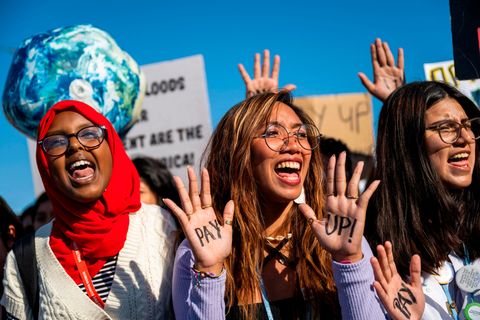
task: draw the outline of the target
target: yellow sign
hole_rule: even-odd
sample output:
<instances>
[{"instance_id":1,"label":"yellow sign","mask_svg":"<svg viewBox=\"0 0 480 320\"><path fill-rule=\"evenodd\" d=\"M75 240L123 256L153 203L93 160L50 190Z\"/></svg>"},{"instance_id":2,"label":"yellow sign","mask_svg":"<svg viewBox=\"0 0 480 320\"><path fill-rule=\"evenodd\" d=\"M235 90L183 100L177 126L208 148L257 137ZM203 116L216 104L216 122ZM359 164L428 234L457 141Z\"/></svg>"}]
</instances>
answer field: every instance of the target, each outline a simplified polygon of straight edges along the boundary
<instances>
[{"instance_id":1,"label":"yellow sign","mask_svg":"<svg viewBox=\"0 0 480 320\"><path fill-rule=\"evenodd\" d=\"M304 110L314 121L323 135L342 140L349 147L352 152L361 153L367 155L371 155L373 150L373 124L372 103L370 95L363 93L354 93L352 94L344 94L303 97L295 99L295 104Z\"/></svg>"}]
</instances>

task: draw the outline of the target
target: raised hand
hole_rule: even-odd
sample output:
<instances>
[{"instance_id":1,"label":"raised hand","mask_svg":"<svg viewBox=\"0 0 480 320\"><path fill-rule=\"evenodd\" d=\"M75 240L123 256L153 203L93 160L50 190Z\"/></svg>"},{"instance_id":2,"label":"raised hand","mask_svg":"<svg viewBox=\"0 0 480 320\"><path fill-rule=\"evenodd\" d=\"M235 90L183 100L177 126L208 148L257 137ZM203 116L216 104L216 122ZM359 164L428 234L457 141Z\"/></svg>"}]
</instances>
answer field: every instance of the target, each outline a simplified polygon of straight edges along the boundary
<instances>
[{"instance_id":1,"label":"raised hand","mask_svg":"<svg viewBox=\"0 0 480 320\"><path fill-rule=\"evenodd\" d=\"M265 49L264 52L263 66L260 65L260 54L256 53L254 57L254 77L252 80L243 65L239 63L238 68L246 87L246 96L247 98L259 93L274 91L278 89L278 83L280 67L280 56L275 54L272 72L270 75L270 54L269 50ZM281 90L290 91L296 89L296 86L292 84L288 84Z\"/></svg>"},{"instance_id":2,"label":"raised hand","mask_svg":"<svg viewBox=\"0 0 480 320\"><path fill-rule=\"evenodd\" d=\"M373 83L363 72L357 73L362 83L370 93L381 101L384 102L391 93L397 88L404 84L405 80L404 65L404 53L402 48L398 48L398 58L397 65L395 65L394 57L389 47L387 42L383 42L378 37L373 44L370 45L374 79Z\"/></svg>"},{"instance_id":3,"label":"raised hand","mask_svg":"<svg viewBox=\"0 0 480 320\"><path fill-rule=\"evenodd\" d=\"M336 261L345 261L354 262L360 260L363 255L361 247L367 206L370 198L380 183L379 179L373 182L359 197L359 190L358 186L363 168L363 162L358 163L347 186L345 171L346 153L342 151L337 161L334 155L331 157L328 164L327 179L327 198L325 210L326 214L321 220L317 220L316 215L308 205L303 204L298 207L307 219L322 247L332 254L332 258Z\"/></svg>"},{"instance_id":4,"label":"raised hand","mask_svg":"<svg viewBox=\"0 0 480 320\"><path fill-rule=\"evenodd\" d=\"M412 320L421 319L425 308L425 297L422 289L421 274L421 261L418 255L413 256L410 263L410 283L404 282L397 271L393 256L391 243L388 240L383 247L382 245L377 246L378 259L374 257L370 258L376 280L374 286L379 297L392 319L399 320L411 319Z\"/></svg>"},{"instance_id":5,"label":"raised hand","mask_svg":"<svg viewBox=\"0 0 480 320\"><path fill-rule=\"evenodd\" d=\"M194 253L196 268L201 271L219 274L223 267L223 263L226 258L230 254L232 245L232 225L234 213L234 204L232 200L227 203L224 209L223 216L223 223L218 221L212 205L209 176L207 170L203 169L201 175L201 190L199 194L198 189L197 177L192 167L188 167L189 190L187 191L182 181L178 176L174 177L175 183L179 194L183 209L177 206L174 202L169 199L164 199L164 203L169 207L178 219Z\"/></svg>"}]
</instances>

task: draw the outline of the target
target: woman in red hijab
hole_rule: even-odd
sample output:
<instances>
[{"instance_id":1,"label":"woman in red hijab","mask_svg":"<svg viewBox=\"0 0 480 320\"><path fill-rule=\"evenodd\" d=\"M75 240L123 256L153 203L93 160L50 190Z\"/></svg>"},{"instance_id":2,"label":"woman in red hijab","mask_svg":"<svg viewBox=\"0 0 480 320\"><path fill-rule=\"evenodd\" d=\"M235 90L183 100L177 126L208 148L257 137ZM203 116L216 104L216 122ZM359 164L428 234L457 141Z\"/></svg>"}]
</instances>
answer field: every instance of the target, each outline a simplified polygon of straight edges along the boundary
<instances>
[{"instance_id":1,"label":"woman in red hijab","mask_svg":"<svg viewBox=\"0 0 480 320\"><path fill-rule=\"evenodd\" d=\"M35 246L38 271L39 305L39 318L100 319L147 319L168 317L171 294L171 276L174 223L169 214L159 214L160 207L140 204L139 177L124 149L121 140L108 120L88 105L78 101L67 100L55 104L44 116L38 128L37 164L47 193L52 202L55 218L53 222L38 230L35 236ZM28 304L21 282L15 256L12 252L8 258L5 277L7 283L2 301L10 317L21 319L30 318L36 313Z\"/></svg>"}]
</instances>

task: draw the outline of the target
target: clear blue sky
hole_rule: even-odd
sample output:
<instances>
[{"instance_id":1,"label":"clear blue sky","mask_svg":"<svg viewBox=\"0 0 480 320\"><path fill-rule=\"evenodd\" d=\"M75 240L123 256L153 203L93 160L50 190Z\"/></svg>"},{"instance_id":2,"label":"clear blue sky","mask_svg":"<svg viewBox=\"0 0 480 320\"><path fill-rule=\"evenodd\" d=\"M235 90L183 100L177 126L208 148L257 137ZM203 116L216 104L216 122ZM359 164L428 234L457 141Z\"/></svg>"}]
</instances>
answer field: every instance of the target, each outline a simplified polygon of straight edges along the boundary
<instances>
[{"instance_id":1,"label":"clear blue sky","mask_svg":"<svg viewBox=\"0 0 480 320\"><path fill-rule=\"evenodd\" d=\"M253 54L267 48L282 57L280 84L293 83L297 85L296 96L365 91L356 75L359 70L371 75L369 44L377 37L387 40L392 48L401 46L405 49L407 81L424 80L423 63L451 60L453 56L450 26L449 4L447 0L359 1L355 0L333 1L214 1L162 1L156 0L116 1L88 0L76 1L0 0L0 92L2 92L12 56L10 49L18 46L23 39L37 33L58 27L77 24L92 24L110 33L117 43L141 65L198 54L204 55L213 125L215 125L227 109L244 97L243 83L236 69L237 63L243 62L251 71ZM25 137L10 125L0 111L0 193L17 213L34 200L34 196Z\"/></svg>"}]
</instances>

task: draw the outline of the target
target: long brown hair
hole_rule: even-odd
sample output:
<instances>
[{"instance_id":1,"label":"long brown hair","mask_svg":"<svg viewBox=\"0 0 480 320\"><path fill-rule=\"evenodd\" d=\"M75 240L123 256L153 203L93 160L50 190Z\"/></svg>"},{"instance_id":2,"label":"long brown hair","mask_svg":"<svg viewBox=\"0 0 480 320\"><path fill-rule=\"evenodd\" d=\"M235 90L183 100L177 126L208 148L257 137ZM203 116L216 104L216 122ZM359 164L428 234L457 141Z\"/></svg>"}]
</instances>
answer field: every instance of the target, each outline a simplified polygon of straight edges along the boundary
<instances>
[{"instance_id":1,"label":"long brown hair","mask_svg":"<svg viewBox=\"0 0 480 320\"><path fill-rule=\"evenodd\" d=\"M388 240L393 242L397 266L402 276L408 275L410 257L414 254L419 254L422 260L422 270L432 274L448 258L448 254L454 250L462 256L461 243L466 243L469 248L472 260L479 257L480 249L477 241L480 230L480 174L479 143L476 144L474 169L471 186L459 191L447 190L437 173L431 166L425 147L425 112L436 103L446 98L452 98L460 104L469 118L479 117L480 112L473 102L454 88L446 84L437 82L415 82L397 89L386 101L380 114L377 138L376 155L377 164L373 178L383 181L372 197L367 214L366 235L371 244L383 243Z\"/></svg>"},{"instance_id":2,"label":"long brown hair","mask_svg":"<svg viewBox=\"0 0 480 320\"><path fill-rule=\"evenodd\" d=\"M258 274L262 267L264 242L263 235L265 227L261 211L261 197L254 178L251 155L251 144L258 131L265 128L275 103L280 102L290 106L304 123L314 124L312 120L298 108L294 106L289 93L266 93L254 96L238 104L228 111L219 123L210 140L209 145L203 157L206 161L205 165L210 174L213 206L217 213L221 213L226 203L233 198L235 205L235 213L232 252L226 262L227 275L226 288L226 297L229 307L240 302L240 311L245 319L255 318L256 306L251 304L260 288ZM314 234L294 204L288 218L293 240L290 254L298 260L296 271L299 285L304 293L304 297L317 310L326 305L331 309L337 308L338 304L331 268L331 256L321 248ZM324 199L322 188L322 163L319 149L315 148L312 152L310 166L304 184L304 188L306 201L321 219Z\"/></svg>"}]
</instances>

